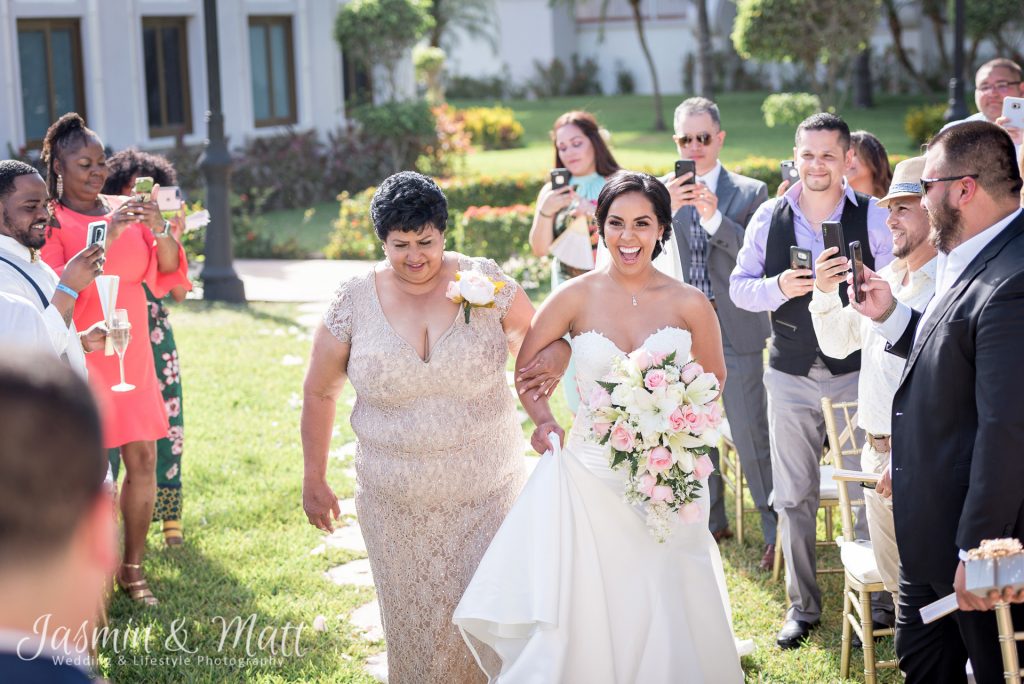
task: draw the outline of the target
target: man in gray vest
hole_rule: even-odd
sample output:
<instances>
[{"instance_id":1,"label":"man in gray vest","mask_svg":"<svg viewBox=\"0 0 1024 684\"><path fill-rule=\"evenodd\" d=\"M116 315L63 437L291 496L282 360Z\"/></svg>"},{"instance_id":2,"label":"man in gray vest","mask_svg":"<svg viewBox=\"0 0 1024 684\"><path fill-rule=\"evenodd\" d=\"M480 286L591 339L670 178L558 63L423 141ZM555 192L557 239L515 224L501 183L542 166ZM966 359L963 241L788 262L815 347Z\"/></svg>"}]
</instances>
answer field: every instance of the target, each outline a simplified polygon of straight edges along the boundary
<instances>
[{"instance_id":1,"label":"man in gray vest","mask_svg":"<svg viewBox=\"0 0 1024 684\"><path fill-rule=\"evenodd\" d=\"M814 282L812 269L791 267L791 246L810 250L812 263L824 249L821 224L826 221L842 221L846 242L860 241L867 266L878 269L892 260L892 237L885 223L888 212L868 197L852 190L843 177L851 155L849 127L834 114L818 113L803 121L796 130L794 156L800 179L783 196L764 202L751 219L730 280L730 297L738 307L754 312L771 312L772 338L764 381L768 398L768 417L774 491L773 507L778 511L790 608L776 641L781 648L797 648L820 621L821 598L816 579L816 520L820 497L819 463L826 434L820 399L827 396L837 402L856 400L860 359L859 351L842 360L828 357L819 350L808 307ZM868 537L865 516L858 516L858 537ZM855 456L848 467L859 468Z\"/></svg>"},{"instance_id":2,"label":"man in gray vest","mask_svg":"<svg viewBox=\"0 0 1024 684\"><path fill-rule=\"evenodd\" d=\"M763 353L770 330L767 313L754 313L737 308L729 296L729 278L743 242L746 225L757 208L768 199L766 183L725 170L718 158L727 132L722 131L718 106L707 98L695 97L683 101L674 112L674 138L680 158L694 161L697 178L690 173L664 178L672 198L674 237L680 259L682 280L702 290L716 309L721 327L728 377L723 398L728 421L751 495L760 513L765 546L760 568L769 571L774 559L777 517L768 502L773 487L767 423L767 402L763 382ZM716 471L709 481L710 507L710 528L717 541L732 536L725 511L722 480ZM716 449L710 456L718 469L718 454Z\"/></svg>"}]
</instances>

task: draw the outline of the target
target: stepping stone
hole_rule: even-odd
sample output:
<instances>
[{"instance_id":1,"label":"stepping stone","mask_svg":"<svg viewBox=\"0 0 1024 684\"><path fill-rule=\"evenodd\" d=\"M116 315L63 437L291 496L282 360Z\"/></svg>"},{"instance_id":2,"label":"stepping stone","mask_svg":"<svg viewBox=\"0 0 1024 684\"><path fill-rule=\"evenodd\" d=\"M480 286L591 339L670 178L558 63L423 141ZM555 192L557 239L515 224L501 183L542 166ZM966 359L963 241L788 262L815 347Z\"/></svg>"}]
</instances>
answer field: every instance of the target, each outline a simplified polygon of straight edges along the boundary
<instances>
[{"instance_id":1,"label":"stepping stone","mask_svg":"<svg viewBox=\"0 0 1024 684\"><path fill-rule=\"evenodd\" d=\"M339 506L342 517L355 517L357 514L354 498L350 498L348 499L338 499Z\"/></svg>"},{"instance_id":2,"label":"stepping stone","mask_svg":"<svg viewBox=\"0 0 1024 684\"><path fill-rule=\"evenodd\" d=\"M387 655L386 651L367 658L364 670L378 681L387 684L388 680Z\"/></svg>"},{"instance_id":3,"label":"stepping stone","mask_svg":"<svg viewBox=\"0 0 1024 684\"><path fill-rule=\"evenodd\" d=\"M328 548L343 549L362 553L366 553L366 546L359 526L357 522L353 522L343 527L336 528L333 532L325 537L325 543Z\"/></svg>"},{"instance_id":4,"label":"stepping stone","mask_svg":"<svg viewBox=\"0 0 1024 684\"><path fill-rule=\"evenodd\" d=\"M372 587L374 583L368 559L361 559L328 569L325 573L325 577L330 581L339 585L347 585Z\"/></svg>"},{"instance_id":5,"label":"stepping stone","mask_svg":"<svg viewBox=\"0 0 1024 684\"><path fill-rule=\"evenodd\" d=\"M382 626L382 620L378 602L373 600L353 611L349 617L349 622L363 632L363 637L370 641L379 641L384 639L384 632Z\"/></svg>"}]
</instances>

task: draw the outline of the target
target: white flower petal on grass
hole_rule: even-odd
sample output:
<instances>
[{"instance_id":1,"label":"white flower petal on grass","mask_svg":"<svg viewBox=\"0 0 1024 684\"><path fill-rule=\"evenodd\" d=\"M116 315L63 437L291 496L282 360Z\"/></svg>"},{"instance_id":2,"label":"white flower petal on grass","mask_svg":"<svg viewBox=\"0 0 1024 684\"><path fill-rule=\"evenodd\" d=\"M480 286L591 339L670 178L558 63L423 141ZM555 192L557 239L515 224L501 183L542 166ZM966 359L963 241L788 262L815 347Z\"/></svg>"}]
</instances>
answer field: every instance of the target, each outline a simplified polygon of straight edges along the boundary
<instances>
[{"instance_id":1,"label":"white flower petal on grass","mask_svg":"<svg viewBox=\"0 0 1024 684\"><path fill-rule=\"evenodd\" d=\"M304 365L304 360L302 357L294 355L286 355L281 359L281 364L285 366L299 366Z\"/></svg>"},{"instance_id":2,"label":"white flower petal on grass","mask_svg":"<svg viewBox=\"0 0 1024 684\"><path fill-rule=\"evenodd\" d=\"M322 632L327 632L327 623L326 618L322 615L317 615L313 621L313 627L315 631Z\"/></svg>"},{"instance_id":3,"label":"white flower petal on grass","mask_svg":"<svg viewBox=\"0 0 1024 684\"><path fill-rule=\"evenodd\" d=\"M298 393L292 391L287 402L290 409L296 410L301 408L303 403L301 398Z\"/></svg>"}]
</instances>

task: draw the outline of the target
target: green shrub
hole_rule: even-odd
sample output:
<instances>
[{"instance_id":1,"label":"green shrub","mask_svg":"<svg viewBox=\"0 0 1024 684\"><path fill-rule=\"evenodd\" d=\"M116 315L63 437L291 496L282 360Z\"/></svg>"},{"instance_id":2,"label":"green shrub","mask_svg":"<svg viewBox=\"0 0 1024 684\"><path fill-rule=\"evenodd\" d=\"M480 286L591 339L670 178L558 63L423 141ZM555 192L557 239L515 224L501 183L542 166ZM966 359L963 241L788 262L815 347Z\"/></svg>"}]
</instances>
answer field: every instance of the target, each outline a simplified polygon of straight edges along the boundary
<instances>
[{"instance_id":1,"label":"green shrub","mask_svg":"<svg viewBox=\"0 0 1024 684\"><path fill-rule=\"evenodd\" d=\"M487 150L509 149L522 146L523 127L516 118L513 110L506 107L472 107L458 112L473 143Z\"/></svg>"},{"instance_id":2,"label":"green shrub","mask_svg":"<svg viewBox=\"0 0 1024 684\"><path fill-rule=\"evenodd\" d=\"M333 224L334 228L330 242L324 249L325 257L332 259L377 259L381 257L382 252L375 234L369 211L369 207L375 188L369 188L352 196L347 190L338 196L340 206L339 217Z\"/></svg>"},{"instance_id":3,"label":"green shrub","mask_svg":"<svg viewBox=\"0 0 1024 684\"><path fill-rule=\"evenodd\" d=\"M940 130L945 123L944 116L947 104L932 104L913 108L907 111L904 121L904 129L913 144L918 145L924 144Z\"/></svg>"},{"instance_id":4,"label":"green shrub","mask_svg":"<svg viewBox=\"0 0 1024 684\"><path fill-rule=\"evenodd\" d=\"M551 278L551 257L537 257L531 254L520 256L514 256L500 264L502 271L517 282L529 293L540 290L549 290Z\"/></svg>"},{"instance_id":5,"label":"green shrub","mask_svg":"<svg viewBox=\"0 0 1024 684\"><path fill-rule=\"evenodd\" d=\"M533 215L531 207L521 204L506 207L474 206L466 208L457 222L453 222L454 233L451 243L456 250L470 256L484 256L502 262L515 255L524 255L530 252L528 237Z\"/></svg>"},{"instance_id":6,"label":"green shrub","mask_svg":"<svg viewBox=\"0 0 1024 684\"><path fill-rule=\"evenodd\" d=\"M822 111L821 102L817 95L809 93L780 93L769 95L764 101L761 108L766 125L770 128L777 126L788 126L795 127L805 119L813 114Z\"/></svg>"},{"instance_id":7,"label":"green shrub","mask_svg":"<svg viewBox=\"0 0 1024 684\"><path fill-rule=\"evenodd\" d=\"M449 99L503 99L505 90L505 79L499 76L483 77L479 78L467 76L452 75L446 77L446 94Z\"/></svg>"},{"instance_id":8,"label":"green shrub","mask_svg":"<svg viewBox=\"0 0 1024 684\"><path fill-rule=\"evenodd\" d=\"M358 107L352 111L352 118L359 123L363 134L379 142L390 161L390 173L414 168L418 158L428 146L435 144L437 140L436 120L428 104L424 101L409 101L407 102L390 102L378 105L366 105Z\"/></svg>"},{"instance_id":9,"label":"green shrub","mask_svg":"<svg viewBox=\"0 0 1024 684\"><path fill-rule=\"evenodd\" d=\"M545 179L532 174L517 174L500 177L483 176L468 178L456 178L438 181L447 198L450 209L464 210L472 206L481 206L504 207L516 205L532 205Z\"/></svg>"}]
</instances>

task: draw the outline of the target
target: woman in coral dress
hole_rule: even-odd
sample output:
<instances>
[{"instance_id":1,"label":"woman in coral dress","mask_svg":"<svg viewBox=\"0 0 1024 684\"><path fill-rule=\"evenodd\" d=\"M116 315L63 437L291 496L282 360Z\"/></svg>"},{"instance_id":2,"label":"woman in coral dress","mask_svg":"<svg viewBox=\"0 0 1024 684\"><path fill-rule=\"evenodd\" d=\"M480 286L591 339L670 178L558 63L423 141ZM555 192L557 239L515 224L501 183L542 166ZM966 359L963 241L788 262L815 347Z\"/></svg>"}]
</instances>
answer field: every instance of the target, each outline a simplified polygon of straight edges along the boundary
<instances>
[{"instance_id":1,"label":"woman in coral dress","mask_svg":"<svg viewBox=\"0 0 1024 684\"><path fill-rule=\"evenodd\" d=\"M125 380L137 388L128 392L112 392L111 387L120 382L118 357L95 353L86 356L90 384L101 407L105 445L109 448L119 447L127 470L120 497L125 536L124 561L117 575L118 584L135 600L150 606L157 602L144 579L141 566L148 527L153 514L156 490L156 440L168 434L168 419L156 377L152 352L148 340L148 311L143 282L159 297L176 285L189 286L185 253L167 228L155 203L99 194L108 174L103 144L76 113L68 113L51 126L44 140L43 159L48 165L48 183L56 226L42 250L42 258L60 274L66 262L86 246L88 224L102 219L108 223L104 274L120 276L116 308L127 309L134 336L124 355ZM95 283L79 293L74 315L75 325L86 327L104 318Z\"/></svg>"}]
</instances>

